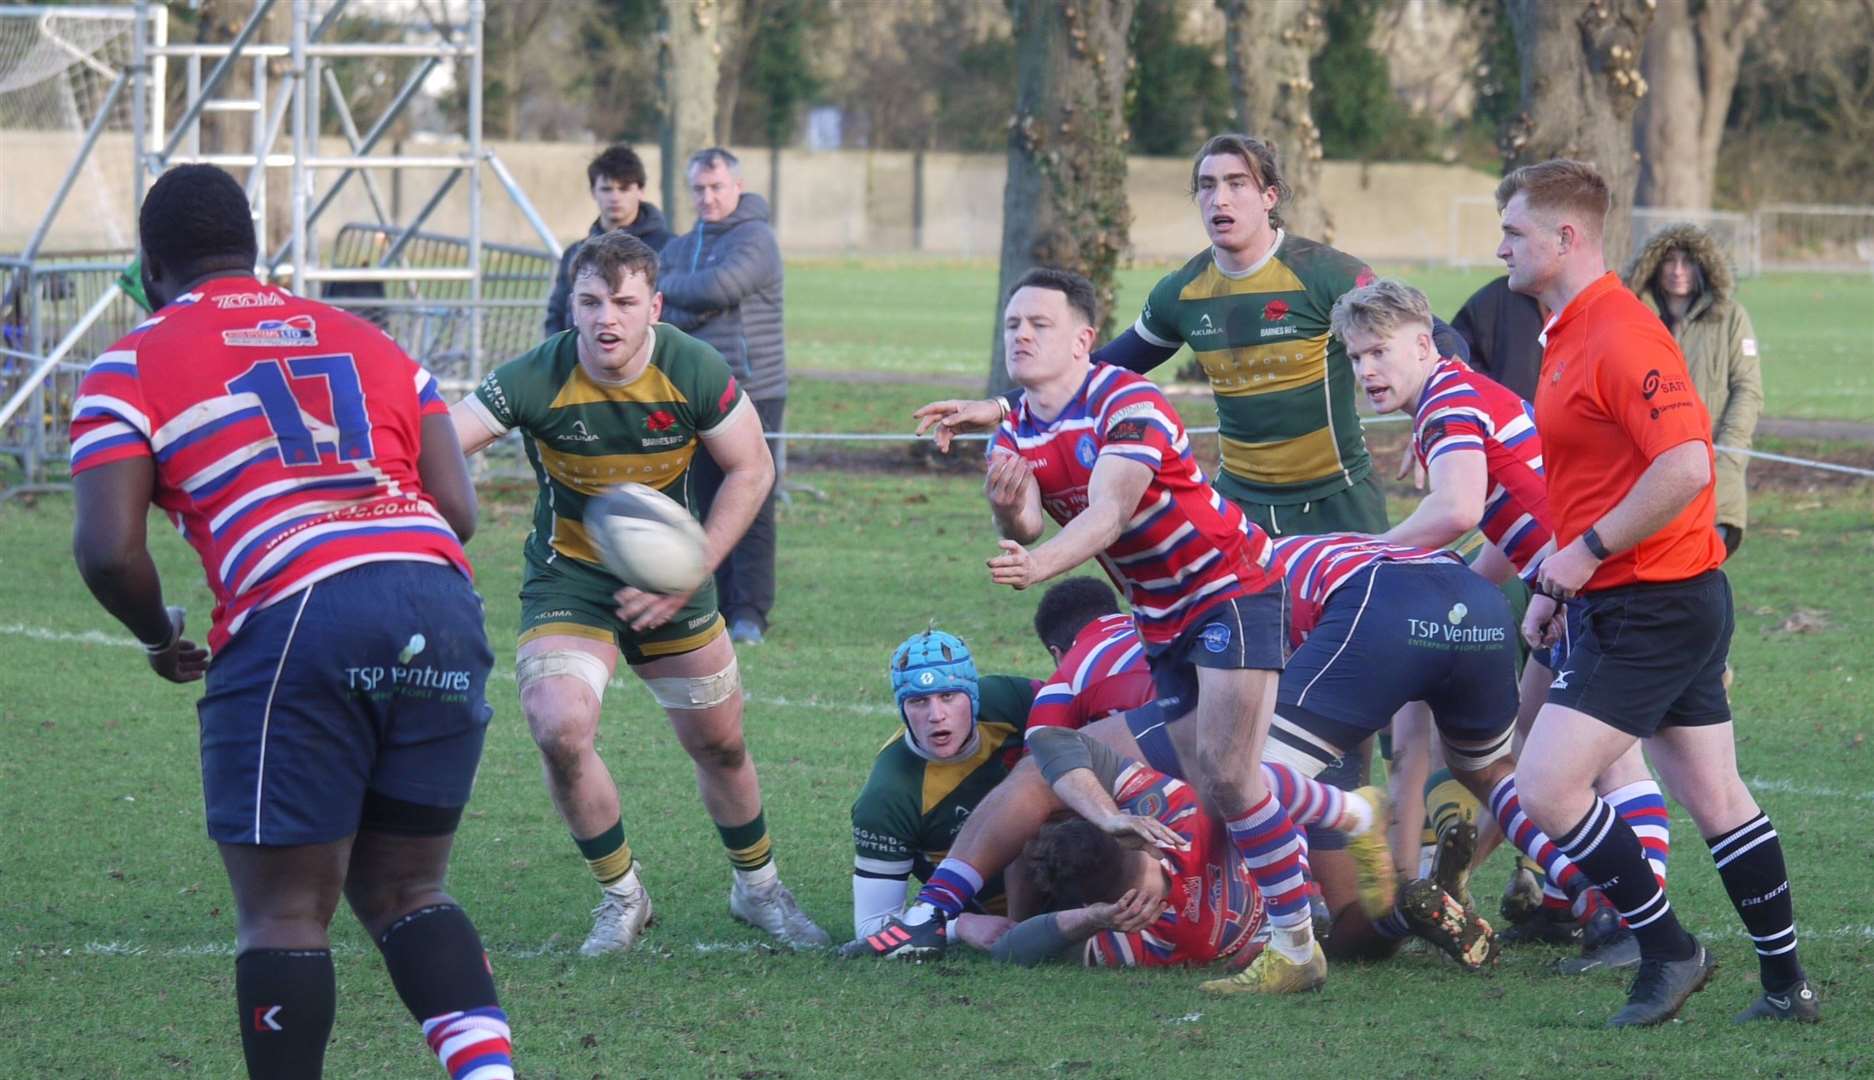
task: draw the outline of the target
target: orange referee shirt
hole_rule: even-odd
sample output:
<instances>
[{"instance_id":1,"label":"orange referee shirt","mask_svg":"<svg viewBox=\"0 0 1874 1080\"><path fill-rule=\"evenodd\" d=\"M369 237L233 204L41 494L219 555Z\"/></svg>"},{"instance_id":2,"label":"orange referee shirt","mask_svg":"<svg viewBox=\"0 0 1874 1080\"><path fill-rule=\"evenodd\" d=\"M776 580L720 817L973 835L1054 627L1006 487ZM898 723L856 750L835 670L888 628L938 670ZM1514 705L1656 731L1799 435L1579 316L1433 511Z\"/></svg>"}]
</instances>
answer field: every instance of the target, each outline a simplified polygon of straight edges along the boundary
<instances>
[{"instance_id":1,"label":"orange referee shirt","mask_svg":"<svg viewBox=\"0 0 1874 1080\"><path fill-rule=\"evenodd\" d=\"M1550 323L1542 336L1545 348L1535 400L1536 424L1544 445L1544 469L1558 548L1572 542L1624 498L1650 463L1664 452L1691 440L1704 444L1714 477L1683 511L1658 532L1602 564L1584 587L1592 591L1634 583L1687 580L1722 564L1725 550L1715 528L1715 468L1708 411L1693 389L1681 349L1664 325L1611 271L1580 292Z\"/></svg>"}]
</instances>

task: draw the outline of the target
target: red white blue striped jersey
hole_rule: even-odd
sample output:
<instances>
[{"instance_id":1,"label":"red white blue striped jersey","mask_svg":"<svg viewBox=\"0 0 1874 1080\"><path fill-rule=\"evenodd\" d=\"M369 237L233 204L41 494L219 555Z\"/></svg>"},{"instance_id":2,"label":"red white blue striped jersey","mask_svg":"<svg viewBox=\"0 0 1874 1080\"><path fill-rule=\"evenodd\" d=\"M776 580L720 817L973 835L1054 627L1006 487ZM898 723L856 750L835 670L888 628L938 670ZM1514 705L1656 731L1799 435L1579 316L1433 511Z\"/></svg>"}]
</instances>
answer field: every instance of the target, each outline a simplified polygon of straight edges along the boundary
<instances>
[{"instance_id":1,"label":"red white blue striped jersey","mask_svg":"<svg viewBox=\"0 0 1874 1080\"><path fill-rule=\"evenodd\" d=\"M459 540L421 487L417 470L423 415L448 413L435 380L381 331L362 319L245 276L212 279L163 308L95 359L81 382L70 433L72 474L138 456L155 459L156 502L199 555L216 602L208 645L222 649L253 611L351 567L369 562L406 560L447 564L471 572Z\"/></svg>"},{"instance_id":2,"label":"red white blue striped jersey","mask_svg":"<svg viewBox=\"0 0 1874 1080\"><path fill-rule=\"evenodd\" d=\"M1415 418L1415 452L1424 466L1446 454L1463 450L1483 452L1486 459L1488 491L1478 528L1522 574L1528 571L1553 534L1542 457L1542 444L1535 425L1533 405L1454 357L1440 359L1424 384Z\"/></svg>"},{"instance_id":3,"label":"red white blue striped jersey","mask_svg":"<svg viewBox=\"0 0 1874 1080\"><path fill-rule=\"evenodd\" d=\"M1050 421L1035 416L1026 395L989 440L989 453L1013 451L1028 461L1039 484L1043 508L1058 524L1066 524L1087 508L1090 477L1098 460L1109 455L1149 466L1155 473L1117 541L1098 557L1102 567L1125 594L1147 647L1169 646L1205 608L1227 599L1259 593L1277 580L1269 568L1268 537L1211 486L1193 457L1184 425L1158 387L1141 376L1111 365L1093 364L1076 396Z\"/></svg>"},{"instance_id":4,"label":"red white blue striped jersey","mask_svg":"<svg viewBox=\"0 0 1874 1080\"><path fill-rule=\"evenodd\" d=\"M1266 916L1262 894L1222 823L1205 812L1190 785L1132 761L1113 783L1113 800L1127 813L1157 818L1190 843L1186 850L1158 852L1171 882L1163 915L1142 930L1124 934L1102 930L1086 943L1084 957L1087 966L1137 967L1205 964L1236 953L1252 941Z\"/></svg>"},{"instance_id":5,"label":"red white blue striped jersey","mask_svg":"<svg viewBox=\"0 0 1874 1080\"><path fill-rule=\"evenodd\" d=\"M1096 618L1081 629L1050 679L1038 691L1029 712L1025 736L1042 727L1078 729L1109 714L1139 707L1157 696L1143 645L1130 614L1115 613Z\"/></svg>"},{"instance_id":6,"label":"red white blue striped jersey","mask_svg":"<svg viewBox=\"0 0 1874 1080\"><path fill-rule=\"evenodd\" d=\"M1380 562L1408 562L1447 561L1463 566L1463 559L1453 551L1386 543L1364 533L1329 533L1325 534L1288 536L1273 541L1274 558L1287 580L1291 604L1291 640L1298 645L1316 625L1331 595L1351 576Z\"/></svg>"}]
</instances>

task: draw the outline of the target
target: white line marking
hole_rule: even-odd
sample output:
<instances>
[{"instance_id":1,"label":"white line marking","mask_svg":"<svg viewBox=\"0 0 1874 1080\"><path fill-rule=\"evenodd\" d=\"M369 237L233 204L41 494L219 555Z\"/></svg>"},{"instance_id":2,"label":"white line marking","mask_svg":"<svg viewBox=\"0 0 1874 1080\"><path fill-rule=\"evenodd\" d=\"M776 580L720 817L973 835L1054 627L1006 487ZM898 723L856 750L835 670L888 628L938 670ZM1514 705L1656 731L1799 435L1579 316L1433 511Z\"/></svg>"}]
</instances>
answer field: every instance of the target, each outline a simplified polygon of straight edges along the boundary
<instances>
[{"instance_id":1,"label":"white line marking","mask_svg":"<svg viewBox=\"0 0 1874 1080\"><path fill-rule=\"evenodd\" d=\"M141 649L141 644L130 637L93 630L77 632L56 630L22 624L0 624L0 635L14 636L49 642L86 644ZM744 692L746 702L768 708L798 708L840 712L863 716L897 718L896 708L877 704L831 701L811 698L796 700L783 696ZM637 690L649 697L635 677L617 676L608 684L612 689ZM511 682L515 679L513 670L498 668L491 673L492 677Z\"/></svg>"}]
</instances>

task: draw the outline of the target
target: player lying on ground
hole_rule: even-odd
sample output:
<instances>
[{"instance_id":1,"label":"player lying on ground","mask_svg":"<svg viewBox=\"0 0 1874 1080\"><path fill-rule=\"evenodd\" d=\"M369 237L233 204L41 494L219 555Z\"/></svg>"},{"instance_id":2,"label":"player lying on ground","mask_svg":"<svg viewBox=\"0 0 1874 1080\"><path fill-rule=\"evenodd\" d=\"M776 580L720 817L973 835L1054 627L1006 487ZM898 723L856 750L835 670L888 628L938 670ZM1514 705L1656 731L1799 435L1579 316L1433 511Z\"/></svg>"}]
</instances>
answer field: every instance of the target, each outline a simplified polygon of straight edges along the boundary
<instances>
[{"instance_id":1,"label":"player lying on ground","mask_svg":"<svg viewBox=\"0 0 1874 1080\"><path fill-rule=\"evenodd\" d=\"M1006 927L991 947L995 958L1028 966L1082 947L1087 965L1120 967L1206 964L1250 951L1264 920L1264 904L1252 872L1220 822L1204 810L1191 786L1120 755L1081 731L1046 727L1035 731L1029 741L1033 758L1052 795L1054 808L1072 811L1077 818L1044 826L1026 848L1025 861L1038 891L1052 899L1059 909Z\"/></svg>"},{"instance_id":2,"label":"player lying on ground","mask_svg":"<svg viewBox=\"0 0 1874 1080\"><path fill-rule=\"evenodd\" d=\"M971 812L1020 759L1038 683L1005 674L979 678L968 646L954 635L931 629L912 636L894 650L887 671L904 728L881 748L851 811L855 856L852 882L855 937L870 935L904 906L908 878L925 881L942 860ZM1005 896L1001 875L992 875L955 924L961 938L982 945L991 938L975 934L985 914L1027 913L1016 896Z\"/></svg>"},{"instance_id":3,"label":"player lying on ground","mask_svg":"<svg viewBox=\"0 0 1874 1080\"><path fill-rule=\"evenodd\" d=\"M774 467L755 411L715 349L658 321L657 256L636 237L616 231L585 240L570 266L574 327L498 368L451 411L464 452L472 454L518 429L539 484L533 528L527 540L516 673L522 710L542 755L549 793L602 890L593 928L580 951L587 956L630 949L653 913L624 833L616 783L595 747L603 696L621 656L666 712L677 738L694 763L699 793L734 867L729 912L793 948L823 946L830 939L803 913L777 876L755 767L743 739L743 701L735 655L716 605L713 577L689 595L660 596L624 586L604 565L583 524L584 502L613 484L645 482L689 506L689 469L698 451L712 456L726 477L704 523L711 571L742 537L773 481Z\"/></svg>"},{"instance_id":4,"label":"player lying on ground","mask_svg":"<svg viewBox=\"0 0 1874 1080\"><path fill-rule=\"evenodd\" d=\"M1409 413L1414 421L1412 448L1427 475L1429 491L1409 516L1382 535L1383 540L1426 548L1448 547L1473 529L1480 529L1487 543L1474 566L1488 579L1499 584L1514 574L1527 575L1553 544L1540 435L1535 427L1533 406L1456 358L1439 356L1433 342L1431 310L1423 292L1395 280L1384 280L1350 291L1337 301L1330 316L1334 334L1342 340L1362 391L1379 414ZM1642 837L1656 876L1664 882L1669 851L1664 800L1636 744L1596 780L1596 790ZM1515 924L1530 924L1530 935L1562 940L1582 939L1565 893L1523 856L1503 900L1503 914ZM1517 750L1553 677L1556 659L1547 648L1534 651L1525 665L1519 689ZM1638 952L1630 934L1600 935L1584 943L1590 963L1569 970L1637 964ZM1466 845L1458 834L1439 837L1440 848L1474 846L1473 865L1487 856L1502 833L1492 829L1486 843ZM1401 746L1430 738L1429 730L1395 739Z\"/></svg>"},{"instance_id":5,"label":"player lying on ground","mask_svg":"<svg viewBox=\"0 0 1874 1080\"><path fill-rule=\"evenodd\" d=\"M1261 989L1306 990L1324 983L1327 963L1313 936L1300 860L1301 838L1255 767L1266 735L1276 676L1283 662L1283 598L1279 578L1268 570L1267 537L1212 488L1193 458L1182 422L1159 390L1142 376L1088 360L1097 316L1095 293L1087 279L1060 271L1034 270L1017 282L1006 303L1004 333L1008 370L1023 392L1021 402L991 441L987 491L1003 552L988 561L993 581L1019 589L1041 583L1095 558L1125 592L1145 644L1158 690L1196 715L1201 764L1194 776L1206 802L1218 811L1264 892L1273 929L1272 945L1243 976ZM1053 538L1029 550L1041 537L1049 516L1062 527Z\"/></svg>"},{"instance_id":6,"label":"player lying on ground","mask_svg":"<svg viewBox=\"0 0 1874 1080\"><path fill-rule=\"evenodd\" d=\"M512 1080L508 1027L475 926L443 888L453 836L469 797L490 712L483 691L492 660L462 543L473 533L477 503L435 379L363 319L255 281L256 239L243 187L216 167L186 164L163 175L146 194L139 217L143 293L157 312L90 365L73 406L74 547L80 573L98 600L144 643L156 674L178 683L207 677L199 709L204 806L234 894L237 934L234 987L248 1076L281 1080L319 1077L335 1014L336 984L327 928L342 894L379 949L394 986L450 1076ZM200 557L216 603L206 651L184 637L180 608L167 611L144 531L151 502L164 509Z\"/></svg>"}]
</instances>

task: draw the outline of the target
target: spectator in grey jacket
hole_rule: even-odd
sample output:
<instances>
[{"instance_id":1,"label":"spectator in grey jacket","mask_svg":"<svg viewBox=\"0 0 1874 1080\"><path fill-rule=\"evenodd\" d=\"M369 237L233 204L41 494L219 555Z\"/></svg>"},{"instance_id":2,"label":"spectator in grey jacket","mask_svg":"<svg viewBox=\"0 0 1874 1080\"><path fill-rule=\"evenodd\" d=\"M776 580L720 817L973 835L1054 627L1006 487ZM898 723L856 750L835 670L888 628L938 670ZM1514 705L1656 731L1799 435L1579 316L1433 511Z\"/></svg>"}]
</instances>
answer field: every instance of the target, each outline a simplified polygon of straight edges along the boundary
<instances>
[{"instance_id":1,"label":"spectator in grey jacket","mask_svg":"<svg viewBox=\"0 0 1874 1080\"><path fill-rule=\"evenodd\" d=\"M738 158L726 149L714 147L695 153L688 161L687 174L698 219L692 230L671 240L659 254L659 286L664 299L663 320L712 345L721 353L755 405L764 430L772 434L782 429L788 381L783 330L783 266L765 198L743 191ZM773 491L753 523L717 573L718 598L736 643L761 643L775 598L775 515ZM701 456L693 469L705 511L720 476Z\"/></svg>"},{"instance_id":2,"label":"spectator in grey jacket","mask_svg":"<svg viewBox=\"0 0 1874 1080\"><path fill-rule=\"evenodd\" d=\"M672 238L665 217L656 205L642 198L648 177L640 157L628 145L616 144L606 149L589 163L587 171L591 194L599 214L590 227L586 239L620 228L643 241L654 251L659 251ZM549 301L544 330L548 337L573 327L569 303L571 284L568 270L584 240L567 245L562 255Z\"/></svg>"}]
</instances>

